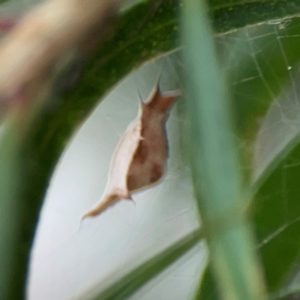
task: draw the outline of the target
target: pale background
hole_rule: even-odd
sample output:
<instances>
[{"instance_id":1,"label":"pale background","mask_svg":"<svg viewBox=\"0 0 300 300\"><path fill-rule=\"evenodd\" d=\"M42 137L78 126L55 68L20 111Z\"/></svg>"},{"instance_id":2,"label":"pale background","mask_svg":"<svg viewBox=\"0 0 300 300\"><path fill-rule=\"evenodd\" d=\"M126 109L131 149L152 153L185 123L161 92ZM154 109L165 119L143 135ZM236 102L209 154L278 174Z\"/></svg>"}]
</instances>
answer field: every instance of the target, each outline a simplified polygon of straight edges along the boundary
<instances>
[{"instance_id":1,"label":"pale background","mask_svg":"<svg viewBox=\"0 0 300 300\"><path fill-rule=\"evenodd\" d=\"M199 222L194 201L188 165L186 161L184 130L186 123L184 116L184 101L180 98L173 109L167 124L170 149L169 170L163 182L157 186L134 196L136 206L127 201L123 201L96 218L84 222L81 229L77 232L80 216L97 202L104 189L111 156L120 137L128 125L136 116L139 102L138 97L138 89L145 102L160 73L161 73L160 85L165 92L179 87L180 60L176 54L149 63L138 70L114 89L95 110L74 136L62 157L56 169L48 191L38 231L38 235L33 253L29 290L29 300L56 300L77 299L83 292L96 284L103 286L174 242L197 227ZM191 299L195 286L199 280L199 272L205 261L203 245L199 245L181 260L130 299Z\"/></svg>"}]
</instances>

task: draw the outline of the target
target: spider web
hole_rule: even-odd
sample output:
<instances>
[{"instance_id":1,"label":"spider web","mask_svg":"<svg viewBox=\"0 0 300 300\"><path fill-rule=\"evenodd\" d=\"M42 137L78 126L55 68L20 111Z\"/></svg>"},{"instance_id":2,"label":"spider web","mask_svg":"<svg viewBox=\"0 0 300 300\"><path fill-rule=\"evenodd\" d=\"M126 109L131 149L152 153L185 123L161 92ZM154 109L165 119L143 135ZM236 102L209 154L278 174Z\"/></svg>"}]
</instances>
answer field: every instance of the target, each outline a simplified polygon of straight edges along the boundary
<instances>
[{"instance_id":1,"label":"spider web","mask_svg":"<svg viewBox=\"0 0 300 300\"><path fill-rule=\"evenodd\" d=\"M105 186L110 159L117 142L131 120L135 118L138 108L138 90L145 102L161 71L160 85L164 91L176 89L180 86L183 67L179 53L173 53L158 60L150 62L121 83L94 112L74 137L56 169L48 193L42 216L32 260L29 293L29 300L75 299L94 284L100 282L105 285L113 281L197 227L199 223L195 206L185 148L186 127L188 123L184 113L185 109L184 100L180 99L172 111L167 126L169 136L170 156L168 164L168 172L162 183L147 191L134 195L135 205L123 201L96 219L86 221L78 232L77 228L80 216L98 201ZM254 157L253 163L245 163L244 169L253 170L253 179L258 178L270 163L299 132L298 69L296 64L300 56L295 54L295 48L300 40L300 23L298 19L274 21L266 24L244 29L216 39L217 48L220 54L223 70L227 73L229 85L232 90L239 147L250 157ZM130 299L190 299L199 279L199 272L203 268L206 258L204 245L199 245L177 263L157 277L134 295ZM265 246L294 223L287 217L287 221L264 238L259 247ZM299 161L287 161L285 168L290 168ZM285 198L287 211L290 208ZM282 195L286 192L283 184ZM286 179L283 172L282 182Z\"/></svg>"}]
</instances>

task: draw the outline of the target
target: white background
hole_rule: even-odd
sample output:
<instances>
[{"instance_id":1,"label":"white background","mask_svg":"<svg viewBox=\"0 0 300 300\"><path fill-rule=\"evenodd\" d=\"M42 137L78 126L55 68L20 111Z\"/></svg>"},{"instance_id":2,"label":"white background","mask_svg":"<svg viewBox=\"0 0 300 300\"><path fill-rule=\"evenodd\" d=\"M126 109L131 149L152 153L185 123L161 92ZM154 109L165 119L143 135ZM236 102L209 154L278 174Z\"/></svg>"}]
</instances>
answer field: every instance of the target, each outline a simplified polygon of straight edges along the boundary
<instances>
[{"instance_id":1,"label":"white background","mask_svg":"<svg viewBox=\"0 0 300 300\"><path fill-rule=\"evenodd\" d=\"M29 300L56 300L77 299L87 290L96 285L104 286L154 254L165 248L197 227L199 223L195 209L188 165L186 161L184 146L184 128L186 124L182 111L184 111L184 100L180 98L173 109L167 124L169 138L170 156L166 177L159 185L148 190L134 195L136 205L124 200L96 218L85 221L78 232L79 217L94 205L99 199L104 189L111 156L120 137L128 125L136 116L139 102L138 97L138 89L145 102L161 71L160 84L164 92L178 88L180 79L177 74L179 60L176 53L157 62L151 62L136 72L114 89L98 107L78 131L64 153L52 179L43 210L32 260L29 293ZM190 299L199 278L199 272L204 263L204 250L200 244L181 260L130 299Z\"/></svg>"}]
</instances>

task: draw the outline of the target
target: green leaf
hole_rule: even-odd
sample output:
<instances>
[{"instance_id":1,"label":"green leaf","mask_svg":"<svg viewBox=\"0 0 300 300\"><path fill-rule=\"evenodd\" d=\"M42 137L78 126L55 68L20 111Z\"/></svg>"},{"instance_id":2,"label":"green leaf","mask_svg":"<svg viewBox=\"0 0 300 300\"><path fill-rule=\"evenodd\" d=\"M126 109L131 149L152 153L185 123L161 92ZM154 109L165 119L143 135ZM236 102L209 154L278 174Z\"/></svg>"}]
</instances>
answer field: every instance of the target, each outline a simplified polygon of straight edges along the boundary
<instances>
[{"instance_id":1,"label":"green leaf","mask_svg":"<svg viewBox=\"0 0 300 300\"><path fill-rule=\"evenodd\" d=\"M126 299L151 279L153 278L166 268L168 267L177 260L198 243L202 236L201 230L195 230L166 249L130 272L112 284L107 288L91 299L98 300L109 300Z\"/></svg>"},{"instance_id":2,"label":"green leaf","mask_svg":"<svg viewBox=\"0 0 300 300\"><path fill-rule=\"evenodd\" d=\"M276 19L287 18L294 16L296 16L296 12L300 10L300 0L293 1L277 0L255 1L250 0L246 1L235 0L231 1L213 0L209 0L209 9L212 15L214 31L217 32L227 32L233 29L244 27L248 25L252 25L261 22L265 22Z\"/></svg>"},{"instance_id":3,"label":"green leaf","mask_svg":"<svg viewBox=\"0 0 300 300\"><path fill-rule=\"evenodd\" d=\"M269 159L264 165L262 160L259 165L262 165L263 171L259 169L259 175L253 187L254 202L251 205L252 216L254 221L258 243L257 248L260 252L268 288L275 295L280 295L284 292L286 294L296 294L296 291L289 291L288 284L294 273L299 267L300 243L297 237L300 229L300 214L299 197L300 189L299 185L300 163L300 130L297 126L293 128L289 125L294 124L298 121L299 117L297 113L299 105L298 98L294 98L291 94L296 95L292 82L288 87L283 89L282 94L270 108L260 131L267 133L267 135L262 137L258 146L266 151L267 155L262 159ZM211 299L205 297L208 290L216 291L216 285L209 279L211 275L208 268L205 273L198 299ZM287 119L282 119L282 115L286 115Z\"/></svg>"},{"instance_id":4,"label":"green leaf","mask_svg":"<svg viewBox=\"0 0 300 300\"><path fill-rule=\"evenodd\" d=\"M300 155L300 150L299 135L284 150L277 158L269 168L273 168L277 164L275 170L266 178L264 183L257 189L255 200L252 206L258 240L258 248L261 254L264 265L267 282L271 292L278 290L289 278L294 270L295 266L299 263L300 246L300 242L297 238L300 228L299 183L300 165L299 167ZM286 154L290 147L290 153Z\"/></svg>"}]
</instances>

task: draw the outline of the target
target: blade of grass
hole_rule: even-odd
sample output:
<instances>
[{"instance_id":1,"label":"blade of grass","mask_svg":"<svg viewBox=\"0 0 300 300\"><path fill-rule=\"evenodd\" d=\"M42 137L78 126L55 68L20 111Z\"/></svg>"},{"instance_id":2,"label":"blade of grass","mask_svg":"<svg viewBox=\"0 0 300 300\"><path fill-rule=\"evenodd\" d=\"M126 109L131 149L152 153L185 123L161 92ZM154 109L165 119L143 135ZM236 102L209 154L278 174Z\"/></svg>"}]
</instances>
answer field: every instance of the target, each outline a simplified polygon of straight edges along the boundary
<instances>
[{"instance_id":1,"label":"blade of grass","mask_svg":"<svg viewBox=\"0 0 300 300\"><path fill-rule=\"evenodd\" d=\"M246 199L246 194L243 190L237 151L234 143L227 91L219 67L213 42L213 37L203 1L195 0L184 0L182 16L182 36L185 47L184 54L186 65L186 82L188 90L188 98L189 118L191 122L191 130L190 145L192 172L195 191L199 208L207 235L211 257L214 269L214 274L220 288L222 299L264 299L265 291L261 271L254 250L253 237L249 223L246 218L243 207Z\"/></svg>"},{"instance_id":2,"label":"blade of grass","mask_svg":"<svg viewBox=\"0 0 300 300\"><path fill-rule=\"evenodd\" d=\"M197 244L202 237L202 233L200 229L197 229L178 241L168 248L155 256L130 272L121 278L96 296L91 299L96 300L110 300L125 299L134 293L151 279L157 275L176 261L193 247Z\"/></svg>"}]
</instances>

